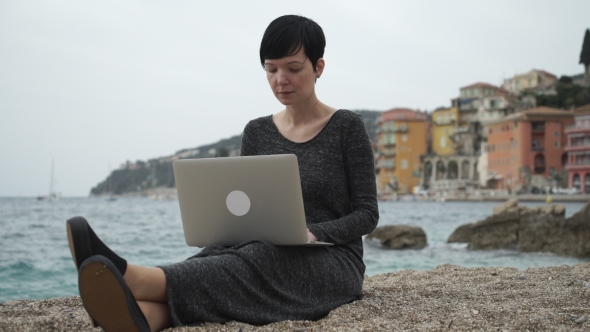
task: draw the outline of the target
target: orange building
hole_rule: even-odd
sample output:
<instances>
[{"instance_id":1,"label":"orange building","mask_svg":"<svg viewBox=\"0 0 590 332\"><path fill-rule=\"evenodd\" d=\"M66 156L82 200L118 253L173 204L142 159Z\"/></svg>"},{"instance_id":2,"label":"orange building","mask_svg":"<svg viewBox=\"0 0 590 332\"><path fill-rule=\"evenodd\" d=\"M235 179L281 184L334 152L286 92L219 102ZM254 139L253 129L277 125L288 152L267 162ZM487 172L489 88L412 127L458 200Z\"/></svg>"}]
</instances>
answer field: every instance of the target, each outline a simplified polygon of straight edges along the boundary
<instances>
[{"instance_id":1,"label":"orange building","mask_svg":"<svg viewBox=\"0 0 590 332\"><path fill-rule=\"evenodd\" d=\"M411 193L413 187L419 185L421 165L420 156L426 152L427 146L427 113L403 108L397 108L382 113L379 119L379 124L377 154L377 160L378 192L386 195L393 192L404 193Z\"/></svg>"},{"instance_id":2,"label":"orange building","mask_svg":"<svg viewBox=\"0 0 590 332\"><path fill-rule=\"evenodd\" d=\"M577 189L584 193L590 193L590 104L576 109L575 115L575 123L572 127L566 128L565 132L568 142L566 149L568 156L566 168L568 170L569 186Z\"/></svg>"},{"instance_id":3,"label":"orange building","mask_svg":"<svg viewBox=\"0 0 590 332\"><path fill-rule=\"evenodd\" d=\"M573 122L573 112L545 107L539 107L506 116L489 124L487 148L488 156L488 179L491 179L490 187L498 189L511 189L529 184L530 175L540 175L546 178L552 173L564 169L567 158L564 148L567 140L563 130Z\"/></svg>"}]
</instances>

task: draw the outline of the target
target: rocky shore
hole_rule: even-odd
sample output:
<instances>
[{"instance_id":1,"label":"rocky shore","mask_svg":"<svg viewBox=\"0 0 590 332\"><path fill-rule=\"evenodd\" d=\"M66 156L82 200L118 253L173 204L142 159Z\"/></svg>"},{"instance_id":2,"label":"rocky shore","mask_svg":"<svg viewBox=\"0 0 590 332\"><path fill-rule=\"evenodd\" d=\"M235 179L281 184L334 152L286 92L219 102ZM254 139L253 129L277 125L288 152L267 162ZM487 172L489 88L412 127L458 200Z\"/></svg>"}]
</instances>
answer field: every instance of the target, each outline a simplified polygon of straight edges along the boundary
<instances>
[{"instance_id":1,"label":"rocky shore","mask_svg":"<svg viewBox=\"0 0 590 332\"><path fill-rule=\"evenodd\" d=\"M335 309L324 318L317 321L287 321L261 326L254 326L237 322L222 324L206 323L196 327L178 327L169 331L352 331L473 331L589 331L590 324L590 262L581 265L537 268L523 270L503 267L479 268L468 268L445 264L428 271L407 270L365 277L362 299ZM91 327L89 318L83 308L79 297L9 301L0 305L0 331L101 331Z\"/></svg>"}]
</instances>

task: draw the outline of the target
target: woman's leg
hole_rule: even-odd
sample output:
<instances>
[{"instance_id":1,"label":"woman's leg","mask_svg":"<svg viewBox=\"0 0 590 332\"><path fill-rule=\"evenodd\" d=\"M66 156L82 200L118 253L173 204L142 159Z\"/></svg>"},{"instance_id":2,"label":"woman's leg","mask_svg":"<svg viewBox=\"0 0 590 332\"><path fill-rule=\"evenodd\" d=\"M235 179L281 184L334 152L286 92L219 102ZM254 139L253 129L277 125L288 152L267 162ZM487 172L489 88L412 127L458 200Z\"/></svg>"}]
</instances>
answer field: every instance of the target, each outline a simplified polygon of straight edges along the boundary
<instances>
[{"instance_id":1,"label":"woman's leg","mask_svg":"<svg viewBox=\"0 0 590 332\"><path fill-rule=\"evenodd\" d=\"M166 277L163 270L159 268L145 267L137 265L128 264L126 272L123 277L129 288L137 301L143 301L167 303L166 284Z\"/></svg>"},{"instance_id":2,"label":"woman's leg","mask_svg":"<svg viewBox=\"0 0 590 332\"><path fill-rule=\"evenodd\" d=\"M168 305L164 303L157 302L141 301L137 301L138 304L144 315L148 321L151 331L160 331L172 326L171 322L170 311Z\"/></svg>"},{"instance_id":3,"label":"woman's leg","mask_svg":"<svg viewBox=\"0 0 590 332\"><path fill-rule=\"evenodd\" d=\"M147 320L152 331L159 331L171 326L170 310L167 303L166 288L166 278L164 272L159 268L146 267L130 264L128 264L127 270L124 276L125 281L135 298L139 306Z\"/></svg>"}]
</instances>

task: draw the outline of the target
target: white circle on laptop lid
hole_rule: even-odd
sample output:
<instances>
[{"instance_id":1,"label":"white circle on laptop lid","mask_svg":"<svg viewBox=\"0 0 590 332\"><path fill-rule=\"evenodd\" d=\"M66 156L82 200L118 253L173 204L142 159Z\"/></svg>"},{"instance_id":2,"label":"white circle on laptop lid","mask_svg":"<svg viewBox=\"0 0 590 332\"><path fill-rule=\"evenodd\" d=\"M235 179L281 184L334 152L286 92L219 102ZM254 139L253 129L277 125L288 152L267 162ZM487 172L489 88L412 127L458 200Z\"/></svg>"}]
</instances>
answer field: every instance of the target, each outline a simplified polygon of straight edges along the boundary
<instances>
[{"instance_id":1,"label":"white circle on laptop lid","mask_svg":"<svg viewBox=\"0 0 590 332\"><path fill-rule=\"evenodd\" d=\"M226 199L226 205L229 211L233 214L237 216L242 216L248 213L249 209L250 211L251 203L249 198L243 191L236 190L229 193Z\"/></svg>"}]
</instances>

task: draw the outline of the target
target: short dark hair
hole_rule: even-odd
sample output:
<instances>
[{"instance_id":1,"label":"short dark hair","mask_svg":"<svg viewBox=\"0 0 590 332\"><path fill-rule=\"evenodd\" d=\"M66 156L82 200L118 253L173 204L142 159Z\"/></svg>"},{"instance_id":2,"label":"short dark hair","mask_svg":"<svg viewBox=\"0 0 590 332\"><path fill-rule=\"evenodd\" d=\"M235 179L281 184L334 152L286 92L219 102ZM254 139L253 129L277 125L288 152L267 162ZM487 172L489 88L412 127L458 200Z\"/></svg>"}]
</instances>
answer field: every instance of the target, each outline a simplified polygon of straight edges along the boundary
<instances>
[{"instance_id":1,"label":"short dark hair","mask_svg":"<svg viewBox=\"0 0 590 332\"><path fill-rule=\"evenodd\" d=\"M295 54L303 47L306 55L310 60L315 72L318 60L323 57L324 50L326 42L322 28L317 23L310 19L299 15L284 15L272 21L267 28L263 36L260 48L260 60L263 67L265 66L265 59L278 59Z\"/></svg>"}]
</instances>

